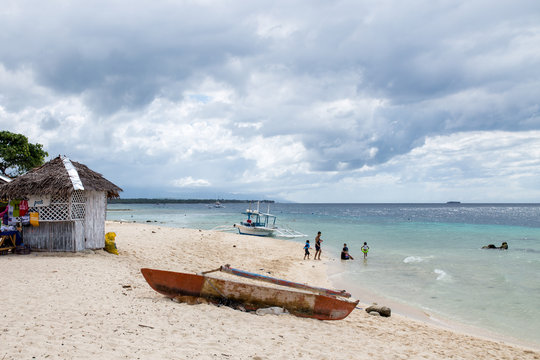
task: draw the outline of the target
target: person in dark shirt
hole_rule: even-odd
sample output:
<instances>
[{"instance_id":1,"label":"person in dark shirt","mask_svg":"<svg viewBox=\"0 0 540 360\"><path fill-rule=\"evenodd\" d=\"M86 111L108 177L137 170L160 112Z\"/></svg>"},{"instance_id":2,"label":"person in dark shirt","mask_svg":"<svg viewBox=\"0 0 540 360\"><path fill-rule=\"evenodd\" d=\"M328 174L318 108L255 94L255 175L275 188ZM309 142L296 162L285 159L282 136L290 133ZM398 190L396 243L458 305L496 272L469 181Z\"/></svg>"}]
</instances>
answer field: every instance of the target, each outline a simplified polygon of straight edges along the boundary
<instances>
[{"instance_id":1,"label":"person in dark shirt","mask_svg":"<svg viewBox=\"0 0 540 360\"><path fill-rule=\"evenodd\" d=\"M350 260L348 259L354 260L354 258L349 254L349 250L346 243L344 243L344 246L341 253L341 259L344 260Z\"/></svg>"}]
</instances>

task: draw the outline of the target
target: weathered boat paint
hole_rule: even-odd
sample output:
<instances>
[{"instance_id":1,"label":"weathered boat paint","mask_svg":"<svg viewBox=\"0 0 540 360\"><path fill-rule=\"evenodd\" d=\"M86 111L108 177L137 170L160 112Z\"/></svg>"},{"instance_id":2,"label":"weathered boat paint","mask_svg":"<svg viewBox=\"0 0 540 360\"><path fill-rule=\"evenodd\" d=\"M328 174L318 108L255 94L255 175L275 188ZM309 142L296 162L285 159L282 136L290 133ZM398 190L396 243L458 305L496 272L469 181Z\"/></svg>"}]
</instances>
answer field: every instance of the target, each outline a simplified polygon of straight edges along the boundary
<instances>
[{"instance_id":1,"label":"weathered boat paint","mask_svg":"<svg viewBox=\"0 0 540 360\"><path fill-rule=\"evenodd\" d=\"M235 303L240 304L247 310L255 310L262 308L276 306L287 309L291 314L302 317L315 318L321 320L340 320L349 315L358 302L340 298L310 293L273 288L243 283L222 279L212 278L199 275L144 268L141 271L145 279L154 290L168 297L173 298L180 296L202 297L213 303Z\"/></svg>"},{"instance_id":2,"label":"weathered boat paint","mask_svg":"<svg viewBox=\"0 0 540 360\"><path fill-rule=\"evenodd\" d=\"M323 288L310 286L308 285L275 278L267 276L249 272L243 270L232 268L228 265L220 266L220 271L247 278L273 283L279 285L291 287L315 292L323 295L338 296L347 297L348 299L352 295L344 290L334 290Z\"/></svg>"}]
</instances>

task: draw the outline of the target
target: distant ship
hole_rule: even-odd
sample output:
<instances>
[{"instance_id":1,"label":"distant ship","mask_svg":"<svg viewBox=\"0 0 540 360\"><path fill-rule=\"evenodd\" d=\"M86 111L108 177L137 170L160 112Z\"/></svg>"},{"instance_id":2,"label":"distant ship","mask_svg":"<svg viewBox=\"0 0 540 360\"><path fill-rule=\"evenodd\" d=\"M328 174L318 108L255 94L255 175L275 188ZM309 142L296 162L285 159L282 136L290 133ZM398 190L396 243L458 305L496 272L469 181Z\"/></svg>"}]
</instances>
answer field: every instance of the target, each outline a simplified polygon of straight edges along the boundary
<instances>
[{"instance_id":1,"label":"distant ship","mask_svg":"<svg viewBox=\"0 0 540 360\"><path fill-rule=\"evenodd\" d=\"M449 201L445 204L461 204L461 202L459 201Z\"/></svg>"}]
</instances>

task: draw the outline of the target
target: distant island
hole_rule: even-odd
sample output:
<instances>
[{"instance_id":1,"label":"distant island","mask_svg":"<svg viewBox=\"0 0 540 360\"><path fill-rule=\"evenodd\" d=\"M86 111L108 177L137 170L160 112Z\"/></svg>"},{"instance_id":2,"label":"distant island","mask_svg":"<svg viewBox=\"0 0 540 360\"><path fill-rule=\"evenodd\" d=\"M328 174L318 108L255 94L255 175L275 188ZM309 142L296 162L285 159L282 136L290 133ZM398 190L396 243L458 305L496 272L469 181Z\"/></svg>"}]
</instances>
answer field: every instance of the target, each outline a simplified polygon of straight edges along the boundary
<instances>
[{"instance_id":1,"label":"distant island","mask_svg":"<svg viewBox=\"0 0 540 360\"><path fill-rule=\"evenodd\" d=\"M449 201L445 204L461 204L461 202L459 201Z\"/></svg>"},{"instance_id":2,"label":"distant island","mask_svg":"<svg viewBox=\"0 0 540 360\"><path fill-rule=\"evenodd\" d=\"M275 200L251 200L219 199L168 199L146 198L118 198L116 199L108 199L108 204L177 204L213 204L217 201L222 204L227 203L249 203L253 202L270 203L275 203Z\"/></svg>"}]
</instances>

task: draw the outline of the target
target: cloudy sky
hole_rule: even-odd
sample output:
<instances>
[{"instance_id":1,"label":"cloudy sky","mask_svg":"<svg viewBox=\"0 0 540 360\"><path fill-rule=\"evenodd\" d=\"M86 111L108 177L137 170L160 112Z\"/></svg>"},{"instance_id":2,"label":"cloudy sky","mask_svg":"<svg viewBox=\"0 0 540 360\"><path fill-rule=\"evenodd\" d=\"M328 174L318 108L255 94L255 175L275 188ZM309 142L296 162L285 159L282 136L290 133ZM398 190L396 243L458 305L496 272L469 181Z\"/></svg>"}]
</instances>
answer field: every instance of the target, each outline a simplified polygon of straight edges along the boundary
<instances>
[{"instance_id":1,"label":"cloudy sky","mask_svg":"<svg viewBox=\"0 0 540 360\"><path fill-rule=\"evenodd\" d=\"M123 197L218 198L261 198L305 202L540 202L540 1L479 0L229 1L212 0L142 1L48 1L0 0L0 129L25 134L31 142L43 144L51 158L61 154L85 164L124 189Z\"/></svg>"}]
</instances>

